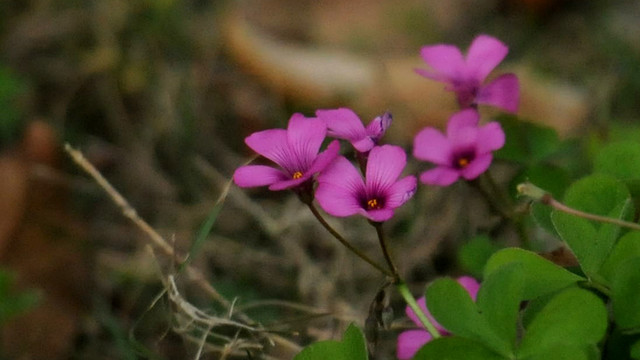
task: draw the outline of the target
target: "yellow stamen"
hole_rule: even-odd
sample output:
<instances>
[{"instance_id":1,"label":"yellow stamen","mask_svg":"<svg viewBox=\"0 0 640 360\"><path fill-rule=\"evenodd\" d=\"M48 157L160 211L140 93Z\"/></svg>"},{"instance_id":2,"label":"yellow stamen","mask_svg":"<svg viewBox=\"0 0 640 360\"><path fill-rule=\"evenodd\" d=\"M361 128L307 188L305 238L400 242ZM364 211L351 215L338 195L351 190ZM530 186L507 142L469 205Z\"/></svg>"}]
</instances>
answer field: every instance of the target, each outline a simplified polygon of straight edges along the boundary
<instances>
[{"instance_id":1,"label":"yellow stamen","mask_svg":"<svg viewBox=\"0 0 640 360\"><path fill-rule=\"evenodd\" d=\"M462 168L466 167L470 162L468 158L462 157L457 160L458 166Z\"/></svg>"},{"instance_id":2,"label":"yellow stamen","mask_svg":"<svg viewBox=\"0 0 640 360\"><path fill-rule=\"evenodd\" d=\"M380 207L380 205L377 199L375 198L367 201L367 206L369 210L374 209L379 209Z\"/></svg>"},{"instance_id":3,"label":"yellow stamen","mask_svg":"<svg viewBox=\"0 0 640 360\"><path fill-rule=\"evenodd\" d=\"M292 176L293 179L299 179L303 177L303 173L299 171L296 171Z\"/></svg>"}]
</instances>

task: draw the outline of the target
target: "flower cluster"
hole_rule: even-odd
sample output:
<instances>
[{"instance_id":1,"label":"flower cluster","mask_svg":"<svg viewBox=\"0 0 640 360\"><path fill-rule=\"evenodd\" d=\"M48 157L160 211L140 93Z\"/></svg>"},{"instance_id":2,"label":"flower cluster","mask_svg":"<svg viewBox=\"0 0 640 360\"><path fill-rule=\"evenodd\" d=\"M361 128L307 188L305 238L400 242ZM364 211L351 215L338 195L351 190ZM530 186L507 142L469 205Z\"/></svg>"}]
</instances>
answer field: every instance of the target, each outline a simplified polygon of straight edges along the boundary
<instances>
[{"instance_id":1,"label":"flower cluster","mask_svg":"<svg viewBox=\"0 0 640 360\"><path fill-rule=\"evenodd\" d=\"M299 192L314 192L313 183L317 181L318 185L315 191L315 199L326 212L335 216L341 217L359 214L375 222L382 222L392 218L395 209L405 203L415 192L417 181L413 175L398 179L406 164L406 154L401 147L389 145L377 146L377 143L384 134L391 123L391 115L387 113L374 119L366 128L352 110L344 108L330 110L318 110L315 118L307 118L300 114L293 114L286 129L273 129L254 133L245 139L246 144L259 154L274 162L279 168L263 165L248 165L238 168L234 174L234 182L240 187L252 187L269 185L270 190L294 189ZM363 180L357 169L343 156L338 156L339 146L337 140L332 141L324 152L318 153L324 139L327 135L340 139L348 140L358 152L367 154L365 179Z\"/></svg>"},{"instance_id":2,"label":"flower cluster","mask_svg":"<svg viewBox=\"0 0 640 360\"><path fill-rule=\"evenodd\" d=\"M393 120L389 112L375 118L366 127L352 110L345 108L317 110L314 118L296 114L290 118L287 129L274 129L257 132L245 138L246 144L258 154L273 162L276 166L258 165L245 165L236 170L233 177L235 183L241 187L268 186L270 190L293 189L318 217L313 201L317 202L326 213L339 217L362 215L380 230L380 223L391 219L394 212L415 194L418 179L411 175L400 178L407 163L406 151L399 146L378 144ZM518 111L519 87L517 76L506 73L485 85L488 75L506 56L508 49L501 41L486 35L479 35L472 43L465 57L457 47L444 44L423 47L420 53L430 69L417 69L417 73L427 78L446 83L446 89L455 92L461 110L450 117L445 132L429 127L423 129L414 137L413 154L415 158L433 163L435 167L421 173L419 178L421 182L430 185L449 186L459 179L474 180L488 169L493 159L493 151L500 149L505 143L505 134L498 122L481 123L478 105L491 105L511 113ZM397 356L401 359L409 359L432 337L426 330L407 330L398 337ZM333 235L362 258L399 283L400 278L386 251L383 236L378 233L391 272L388 272L360 253L331 229ZM353 147L359 165L358 169L347 157L340 154L339 140L345 140ZM475 300L479 285L472 278L464 277L457 279ZM442 335L448 333L430 316L423 297L417 303ZM408 307L407 314L417 325L421 326L415 313ZM327 136L334 138L324 150L320 151Z\"/></svg>"}]
</instances>

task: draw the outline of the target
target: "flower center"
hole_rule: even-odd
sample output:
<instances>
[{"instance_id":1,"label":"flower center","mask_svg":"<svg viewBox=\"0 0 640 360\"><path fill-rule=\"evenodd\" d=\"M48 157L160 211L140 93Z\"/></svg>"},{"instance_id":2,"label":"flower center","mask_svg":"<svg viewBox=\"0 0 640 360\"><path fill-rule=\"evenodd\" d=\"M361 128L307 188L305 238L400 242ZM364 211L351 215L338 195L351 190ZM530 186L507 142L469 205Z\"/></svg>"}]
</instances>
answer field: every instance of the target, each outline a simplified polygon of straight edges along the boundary
<instances>
[{"instance_id":1,"label":"flower center","mask_svg":"<svg viewBox=\"0 0 640 360\"><path fill-rule=\"evenodd\" d=\"M464 169L470 165L474 160L476 156L475 152L472 148L468 150L456 151L453 156L451 160L451 166L454 168L459 170Z\"/></svg>"},{"instance_id":2,"label":"flower center","mask_svg":"<svg viewBox=\"0 0 640 360\"><path fill-rule=\"evenodd\" d=\"M457 164L459 168L465 168L468 164L469 166L470 161L467 157L462 157L457 160Z\"/></svg>"},{"instance_id":3,"label":"flower center","mask_svg":"<svg viewBox=\"0 0 640 360\"><path fill-rule=\"evenodd\" d=\"M369 199L366 204L367 204L367 210L371 210L383 208L381 202L376 198L372 198L374 199Z\"/></svg>"},{"instance_id":4,"label":"flower center","mask_svg":"<svg viewBox=\"0 0 640 360\"><path fill-rule=\"evenodd\" d=\"M299 179L303 177L303 173L299 171L297 171L293 173L292 178L295 179Z\"/></svg>"}]
</instances>

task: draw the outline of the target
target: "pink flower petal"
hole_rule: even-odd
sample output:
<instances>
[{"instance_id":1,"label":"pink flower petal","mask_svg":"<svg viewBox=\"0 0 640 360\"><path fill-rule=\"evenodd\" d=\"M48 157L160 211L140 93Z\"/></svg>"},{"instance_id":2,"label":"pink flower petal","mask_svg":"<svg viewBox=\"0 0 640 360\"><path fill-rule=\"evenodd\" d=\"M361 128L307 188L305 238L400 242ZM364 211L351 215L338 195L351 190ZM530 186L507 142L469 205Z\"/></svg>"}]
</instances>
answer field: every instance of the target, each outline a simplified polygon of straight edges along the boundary
<instances>
[{"instance_id":1,"label":"pink flower petal","mask_svg":"<svg viewBox=\"0 0 640 360\"><path fill-rule=\"evenodd\" d=\"M338 108L340 109L322 110L316 110L316 116L326 123L330 135L334 137L351 141L359 140L367 136L363 124L357 115L351 110L347 108Z\"/></svg>"},{"instance_id":2,"label":"pink flower petal","mask_svg":"<svg viewBox=\"0 0 640 360\"><path fill-rule=\"evenodd\" d=\"M460 176L459 171L446 167L436 167L436 168L423 172L420 176L420 181L425 184L443 186L448 186L452 184L457 181Z\"/></svg>"},{"instance_id":3,"label":"pink flower petal","mask_svg":"<svg viewBox=\"0 0 640 360\"><path fill-rule=\"evenodd\" d=\"M309 176L297 179L288 179L281 181L276 182L272 184L269 186L269 190L274 191L278 191L292 188L297 186L303 183L309 179Z\"/></svg>"},{"instance_id":4,"label":"pink flower petal","mask_svg":"<svg viewBox=\"0 0 640 360\"><path fill-rule=\"evenodd\" d=\"M357 141L353 140L351 141L350 142L355 149L359 152L363 153L368 151L372 149L375 145L375 142L369 137L367 136Z\"/></svg>"},{"instance_id":5,"label":"pink flower petal","mask_svg":"<svg viewBox=\"0 0 640 360\"><path fill-rule=\"evenodd\" d=\"M424 77L435 81L447 83L450 81L448 77L438 72L436 72L424 69L414 69L415 72L420 75ZM445 89L450 90L452 89L447 86Z\"/></svg>"},{"instance_id":6,"label":"pink flower petal","mask_svg":"<svg viewBox=\"0 0 640 360\"><path fill-rule=\"evenodd\" d=\"M281 171L272 167L261 165L247 165L239 168L234 172L233 179L237 186L245 188L250 187L255 187L269 185L282 180L286 179L286 175Z\"/></svg>"},{"instance_id":7,"label":"pink flower petal","mask_svg":"<svg viewBox=\"0 0 640 360\"><path fill-rule=\"evenodd\" d=\"M306 170L310 167L312 162L315 158L326 135L326 125L322 120L315 118L307 118L302 115L297 113L290 118L287 130L288 143L293 154L293 156L287 159L288 163L281 165L289 170L294 169L297 171Z\"/></svg>"},{"instance_id":8,"label":"pink flower petal","mask_svg":"<svg viewBox=\"0 0 640 360\"><path fill-rule=\"evenodd\" d=\"M467 127L463 127L454 132L449 135L449 139L452 149L453 156L460 155L460 152L464 152L475 151L476 145L479 140L478 135L479 131L478 127L472 126Z\"/></svg>"},{"instance_id":9,"label":"pink flower petal","mask_svg":"<svg viewBox=\"0 0 640 360\"><path fill-rule=\"evenodd\" d=\"M510 113L517 113L519 101L519 81L515 74L504 74L495 79L490 83L480 89L476 97L476 103L491 105L497 107Z\"/></svg>"},{"instance_id":10,"label":"pink flower petal","mask_svg":"<svg viewBox=\"0 0 640 360\"><path fill-rule=\"evenodd\" d=\"M396 356L401 360L410 359L416 354L418 350L432 339L431 335L427 331L423 330L408 330L399 334L398 339Z\"/></svg>"},{"instance_id":11,"label":"pink flower petal","mask_svg":"<svg viewBox=\"0 0 640 360\"><path fill-rule=\"evenodd\" d=\"M475 301L480 287L480 285L474 278L467 276L462 276L458 278L457 277L457 282L461 284L469 294L474 301Z\"/></svg>"},{"instance_id":12,"label":"pink flower petal","mask_svg":"<svg viewBox=\"0 0 640 360\"><path fill-rule=\"evenodd\" d=\"M385 206L394 209L401 206L413 196L416 190L417 186L417 180L415 176L408 176L394 183L388 191L389 195L387 198Z\"/></svg>"},{"instance_id":13,"label":"pink flower petal","mask_svg":"<svg viewBox=\"0 0 640 360\"><path fill-rule=\"evenodd\" d=\"M460 171L463 178L467 180L472 180L476 178L488 169L492 161L493 155L490 153L482 155L479 155L467 166Z\"/></svg>"},{"instance_id":14,"label":"pink flower petal","mask_svg":"<svg viewBox=\"0 0 640 360\"><path fill-rule=\"evenodd\" d=\"M279 165L284 168L289 161L291 155L287 138L287 131L282 129L271 129L253 133L245 139L245 143L254 151Z\"/></svg>"},{"instance_id":15,"label":"pink flower petal","mask_svg":"<svg viewBox=\"0 0 640 360\"><path fill-rule=\"evenodd\" d=\"M393 216L394 212L394 210L390 208L381 208L383 209L368 210L368 211L363 209L359 212L363 215L369 219L374 222L383 222L388 220Z\"/></svg>"},{"instance_id":16,"label":"pink flower petal","mask_svg":"<svg viewBox=\"0 0 640 360\"><path fill-rule=\"evenodd\" d=\"M421 55L424 61L434 70L436 76L443 76L443 79L447 79L449 81L460 78L463 74L465 67L465 61L459 49L455 46L443 44L437 44L439 45L426 46L421 48Z\"/></svg>"},{"instance_id":17,"label":"pink flower petal","mask_svg":"<svg viewBox=\"0 0 640 360\"><path fill-rule=\"evenodd\" d=\"M315 198L323 209L328 213L335 216L342 217L348 216L360 213L362 207L359 201L358 194L364 194L364 183L359 173L354 167L346 158L339 156L322 172L318 178L318 186L315 193Z\"/></svg>"},{"instance_id":18,"label":"pink flower petal","mask_svg":"<svg viewBox=\"0 0 640 360\"><path fill-rule=\"evenodd\" d=\"M365 130L367 134L372 140L376 141L380 139L386 132L386 131L390 126L392 122L392 118L391 114L387 112L387 113L377 117L369 123Z\"/></svg>"},{"instance_id":19,"label":"pink flower petal","mask_svg":"<svg viewBox=\"0 0 640 360\"><path fill-rule=\"evenodd\" d=\"M508 52L507 46L497 39L493 37L485 35L480 35L474 39L468 51L466 58L466 64L470 75L480 82L482 82L491 71L504 59Z\"/></svg>"},{"instance_id":20,"label":"pink flower petal","mask_svg":"<svg viewBox=\"0 0 640 360\"><path fill-rule=\"evenodd\" d=\"M424 128L415 136L414 141L413 155L418 159L432 162L441 165L449 165L452 152L451 146L447 138L438 130L434 128Z\"/></svg>"},{"instance_id":21,"label":"pink flower petal","mask_svg":"<svg viewBox=\"0 0 640 360\"><path fill-rule=\"evenodd\" d=\"M503 130L498 122L491 122L479 128L478 135L478 139L476 147L477 154L483 154L491 152L499 149L503 147L505 143L505 135Z\"/></svg>"},{"instance_id":22,"label":"pink flower petal","mask_svg":"<svg viewBox=\"0 0 640 360\"><path fill-rule=\"evenodd\" d=\"M319 154L317 156L312 164L307 171L307 175L311 176L324 170L329 164L335 160L338 155L340 149L340 145L338 141L334 140L328 145L326 150Z\"/></svg>"},{"instance_id":23,"label":"pink flower petal","mask_svg":"<svg viewBox=\"0 0 640 360\"><path fill-rule=\"evenodd\" d=\"M450 118L447 124L447 137L450 138L454 137L460 130L464 128L475 127L478 125L480 118L479 114L476 110L472 109L466 109L453 114Z\"/></svg>"},{"instance_id":24,"label":"pink flower petal","mask_svg":"<svg viewBox=\"0 0 640 360\"><path fill-rule=\"evenodd\" d=\"M375 147L370 151L366 171L366 184L367 194L382 191L393 185L403 170L406 164L406 154L401 147L390 145L383 145L385 146Z\"/></svg>"}]
</instances>

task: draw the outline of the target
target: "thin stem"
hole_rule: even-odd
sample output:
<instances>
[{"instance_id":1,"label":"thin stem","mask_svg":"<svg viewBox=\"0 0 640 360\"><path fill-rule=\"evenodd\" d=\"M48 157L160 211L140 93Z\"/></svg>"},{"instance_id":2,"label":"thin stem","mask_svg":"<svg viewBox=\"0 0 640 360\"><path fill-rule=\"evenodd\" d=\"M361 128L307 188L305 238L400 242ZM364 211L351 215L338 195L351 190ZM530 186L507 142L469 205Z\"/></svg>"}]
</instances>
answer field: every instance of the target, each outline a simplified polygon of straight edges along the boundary
<instances>
[{"instance_id":1,"label":"thin stem","mask_svg":"<svg viewBox=\"0 0 640 360\"><path fill-rule=\"evenodd\" d=\"M385 275L390 277L394 277L394 274L377 263L370 258L352 245L332 227L330 226L319 212L312 202L308 202L304 201L304 202L309 208L313 214L326 230L330 232L339 242L356 255L369 264Z\"/></svg>"},{"instance_id":2,"label":"thin stem","mask_svg":"<svg viewBox=\"0 0 640 360\"><path fill-rule=\"evenodd\" d=\"M493 194L482 184L479 178L468 182L478 190L487 201L490 207L500 214L503 218L507 219L511 219L512 215L509 211L504 209L503 204L497 200Z\"/></svg>"},{"instance_id":3,"label":"thin stem","mask_svg":"<svg viewBox=\"0 0 640 360\"><path fill-rule=\"evenodd\" d=\"M370 222L375 228L383 254L389 268L393 274L393 282L396 283L400 282L400 276L398 270L391 257L390 252L386 243L386 238L383 230L382 223L378 222Z\"/></svg>"},{"instance_id":4,"label":"thin stem","mask_svg":"<svg viewBox=\"0 0 640 360\"><path fill-rule=\"evenodd\" d=\"M370 222L375 228L379 239L380 245L386 261L393 274L393 282L409 307L412 309L426 330L431 334L434 339L440 337L440 334L433 324L428 318L418 304L405 283L400 276L398 270L393 261L388 247L386 241L386 237L384 233L382 223L378 222Z\"/></svg>"},{"instance_id":5,"label":"thin stem","mask_svg":"<svg viewBox=\"0 0 640 360\"><path fill-rule=\"evenodd\" d=\"M513 202L505 191L502 191L489 171L485 171L480 178L469 182L478 189L488 202L490 206L494 209L505 219L512 222L521 241L522 245L526 248L530 248L530 243L529 236L523 222L522 214L517 212ZM486 180L481 183L480 179Z\"/></svg>"},{"instance_id":6,"label":"thin stem","mask_svg":"<svg viewBox=\"0 0 640 360\"><path fill-rule=\"evenodd\" d=\"M585 287L589 287L598 291L610 298L611 298L611 290L606 286L600 283L590 280L588 281L583 283Z\"/></svg>"},{"instance_id":7,"label":"thin stem","mask_svg":"<svg viewBox=\"0 0 640 360\"><path fill-rule=\"evenodd\" d=\"M584 212L570 207L554 199L554 198L550 196L546 199L543 199L543 203L548 205L552 207L557 210L576 216L595 221L612 224L636 230L640 230L640 225L636 223L629 222L622 220L598 215Z\"/></svg>"},{"instance_id":8,"label":"thin stem","mask_svg":"<svg viewBox=\"0 0 640 360\"><path fill-rule=\"evenodd\" d=\"M586 219L604 223L608 223L640 231L640 224L609 217L597 215L572 208L558 201L549 193L531 183L525 183L518 185L518 192L522 195L527 196L546 205L550 206L555 209L572 215Z\"/></svg>"},{"instance_id":9,"label":"thin stem","mask_svg":"<svg viewBox=\"0 0 640 360\"><path fill-rule=\"evenodd\" d=\"M440 333L426 316L409 290L406 284L401 280L396 283L396 287L408 305L414 312L424 327L431 335L434 340L441 337Z\"/></svg>"}]
</instances>

